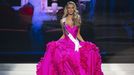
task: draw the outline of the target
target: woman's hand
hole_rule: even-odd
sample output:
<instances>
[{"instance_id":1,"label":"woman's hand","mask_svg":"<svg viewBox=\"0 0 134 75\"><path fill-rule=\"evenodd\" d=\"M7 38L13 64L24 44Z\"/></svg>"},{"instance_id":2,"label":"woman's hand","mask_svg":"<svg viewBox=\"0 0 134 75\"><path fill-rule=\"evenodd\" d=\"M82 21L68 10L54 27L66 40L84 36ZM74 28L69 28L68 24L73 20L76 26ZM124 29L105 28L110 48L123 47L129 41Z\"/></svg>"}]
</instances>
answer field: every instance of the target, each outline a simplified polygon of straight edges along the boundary
<instances>
[{"instance_id":1,"label":"woman's hand","mask_svg":"<svg viewBox=\"0 0 134 75\"><path fill-rule=\"evenodd\" d=\"M81 42L85 42L80 33L80 27L78 30L77 37Z\"/></svg>"}]
</instances>

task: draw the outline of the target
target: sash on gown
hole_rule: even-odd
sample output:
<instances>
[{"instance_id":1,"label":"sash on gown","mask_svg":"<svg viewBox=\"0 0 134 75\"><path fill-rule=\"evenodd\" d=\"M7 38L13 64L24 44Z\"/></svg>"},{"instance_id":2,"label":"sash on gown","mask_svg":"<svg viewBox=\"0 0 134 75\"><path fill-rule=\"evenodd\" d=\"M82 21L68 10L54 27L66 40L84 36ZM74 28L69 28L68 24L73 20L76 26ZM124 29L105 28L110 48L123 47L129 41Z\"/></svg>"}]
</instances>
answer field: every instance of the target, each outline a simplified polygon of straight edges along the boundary
<instances>
[{"instance_id":1,"label":"sash on gown","mask_svg":"<svg viewBox=\"0 0 134 75\"><path fill-rule=\"evenodd\" d=\"M72 41L75 45L75 51L79 51L79 49L81 46L79 43L78 39L76 37L76 39L72 36L73 35L69 33L68 36L70 39L71 41L72 39Z\"/></svg>"},{"instance_id":2,"label":"sash on gown","mask_svg":"<svg viewBox=\"0 0 134 75\"><path fill-rule=\"evenodd\" d=\"M74 36L70 33L68 31L65 26L65 22L66 18L63 18L62 23L63 21L64 26L63 24L63 28L65 32L65 33L75 45L75 51L77 51L78 52L80 47L82 46L80 45L78 39L73 37Z\"/></svg>"}]
</instances>

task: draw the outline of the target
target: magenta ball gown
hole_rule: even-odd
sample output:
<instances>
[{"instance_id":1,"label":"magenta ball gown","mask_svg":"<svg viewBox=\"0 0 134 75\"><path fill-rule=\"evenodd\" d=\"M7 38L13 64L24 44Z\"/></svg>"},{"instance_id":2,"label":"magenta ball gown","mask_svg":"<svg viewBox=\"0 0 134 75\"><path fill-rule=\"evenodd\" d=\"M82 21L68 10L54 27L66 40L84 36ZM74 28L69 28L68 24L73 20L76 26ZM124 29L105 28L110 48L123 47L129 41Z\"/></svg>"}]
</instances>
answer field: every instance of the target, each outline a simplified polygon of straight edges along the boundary
<instances>
[{"instance_id":1,"label":"magenta ball gown","mask_svg":"<svg viewBox=\"0 0 134 75\"><path fill-rule=\"evenodd\" d=\"M91 42L86 41L84 42L80 42L78 43L82 46L79 49L79 51L75 51L74 48L75 46L73 42L69 38L66 34L65 37L56 41L52 41L48 43L47 43L46 47L46 51L43 57L41 57L41 59L36 66L36 74L39 75L103 75L103 73L101 68L102 60L101 62L101 57L99 53L99 49L96 45ZM69 33L70 32L73 36L75 39L78 31L78 26L76 26L76 25L72 27L66 24L65 26Z\"/></svg>"}]
</instances>

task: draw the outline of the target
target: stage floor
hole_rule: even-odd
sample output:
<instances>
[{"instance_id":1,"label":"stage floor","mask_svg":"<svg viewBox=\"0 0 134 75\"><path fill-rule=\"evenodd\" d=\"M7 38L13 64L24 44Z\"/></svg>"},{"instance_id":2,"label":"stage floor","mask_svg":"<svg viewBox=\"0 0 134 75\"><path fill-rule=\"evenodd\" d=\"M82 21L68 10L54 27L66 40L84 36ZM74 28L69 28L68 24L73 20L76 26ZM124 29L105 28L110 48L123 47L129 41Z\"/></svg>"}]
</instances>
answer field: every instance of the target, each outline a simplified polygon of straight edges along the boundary
<instances>
[{"instance_id":1,"label":"stage floor","mask_svg":"<svg viewBox=\"0 0 134 75\"><path fill-rule=\"evenodd\" d=\"M36 64L38 63L1 63L0 66L0 75L36 75ZM103 63L102 65L102 69L104 73L104 75L133 75L134 74L134 70L133 66L134 68L134 63Z\"/></svg>"}]
</instances>

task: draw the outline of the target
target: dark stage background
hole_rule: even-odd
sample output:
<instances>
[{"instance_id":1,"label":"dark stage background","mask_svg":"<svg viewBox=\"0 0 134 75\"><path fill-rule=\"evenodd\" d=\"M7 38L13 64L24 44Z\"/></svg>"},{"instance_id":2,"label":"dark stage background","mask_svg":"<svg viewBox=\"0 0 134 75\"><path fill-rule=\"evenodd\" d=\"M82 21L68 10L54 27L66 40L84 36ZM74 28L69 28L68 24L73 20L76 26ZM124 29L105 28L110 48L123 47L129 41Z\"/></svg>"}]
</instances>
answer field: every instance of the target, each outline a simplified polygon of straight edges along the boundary
<instances>
[{"instance_id":1,"label":"dark stage background","mask_svg":"<svg viewBox=\"0 0 134 75\"><path fill-rule=\"evenodd\" d=\"M62 9L58 11L55 15L57 16L57 20L48 19L44 19L44 17L49 18L54 14L50 13L45 15L45 16L36 12L39 12L37 7L41 6L36 4L36 3L40 4L35 0L36 1L29 1L30 3L23 6L20 9L16 10L11 7L16 6L21 6L21 0L0 0L0 63L11 62L9 63L20 62L18 63L27 62L29 63L34 62L38 62L45 52L46 44L51 41L54 40L58 40L62 33L59 21L63 13ZM132 0L94 0L82 2L78 2L78 0L74 0L77 4L80 13L82 18L81 34L85 40L93 42L99 46L103 60L104 63L133 63L134 61L134 8L134 1ZM59 6L64 7L66 3L67 2L71 0L59 0L57 1ZM51 6L52 1L48 0L48 6ZM39 15L41 16L39 20Z\"/></svg>"}]
</instances>

